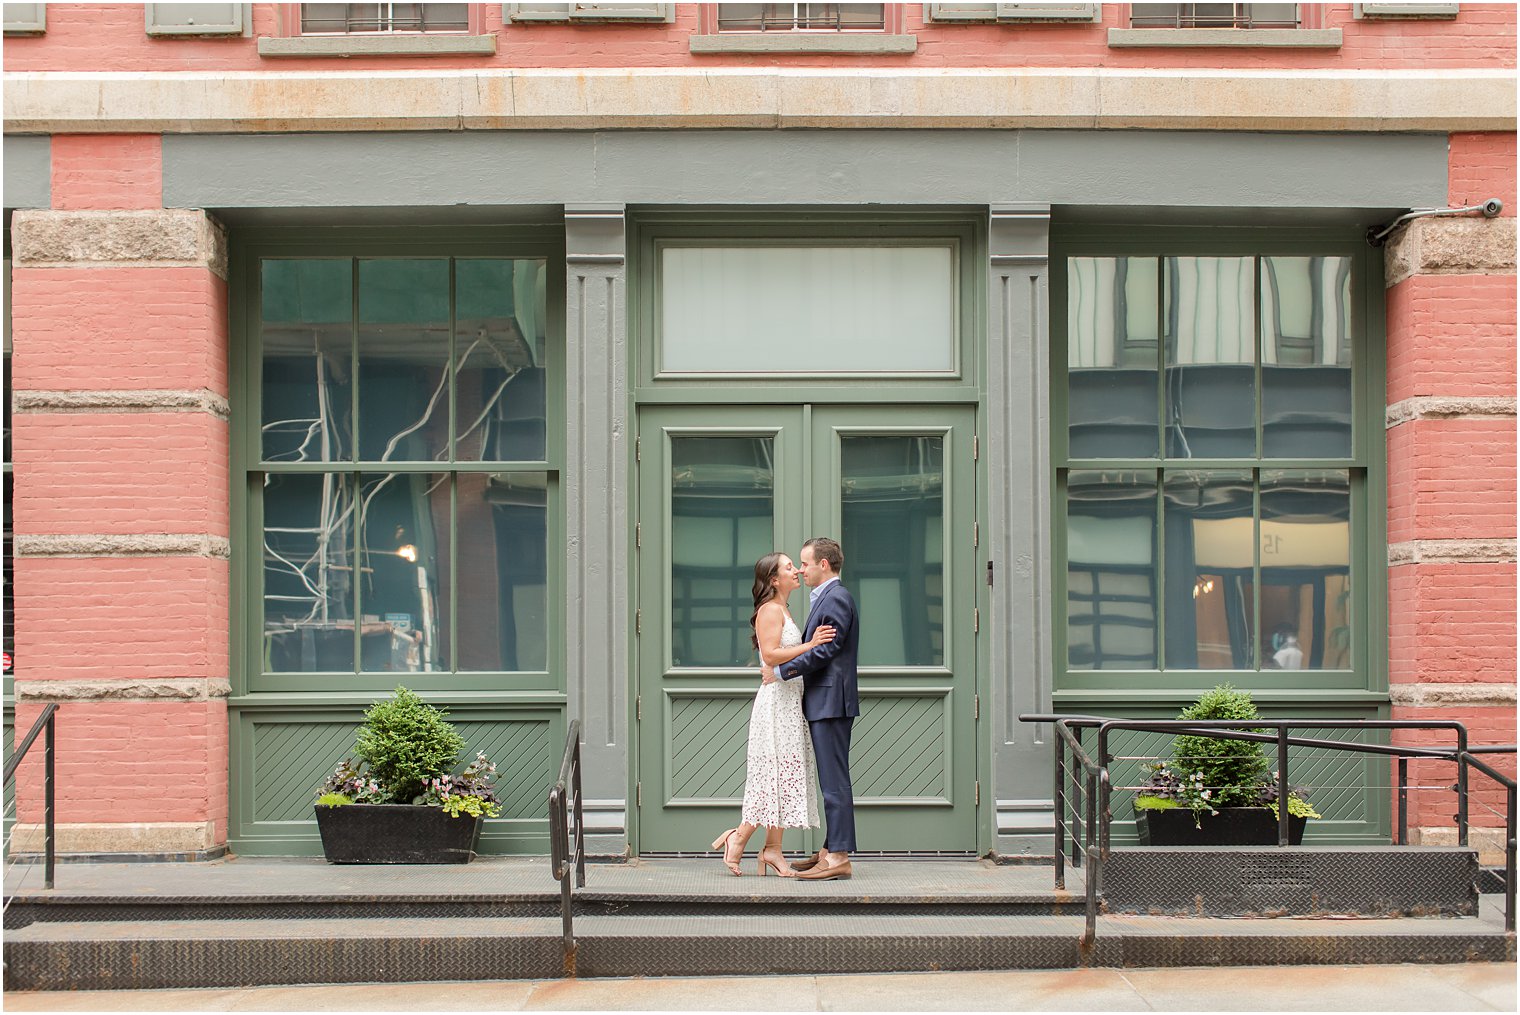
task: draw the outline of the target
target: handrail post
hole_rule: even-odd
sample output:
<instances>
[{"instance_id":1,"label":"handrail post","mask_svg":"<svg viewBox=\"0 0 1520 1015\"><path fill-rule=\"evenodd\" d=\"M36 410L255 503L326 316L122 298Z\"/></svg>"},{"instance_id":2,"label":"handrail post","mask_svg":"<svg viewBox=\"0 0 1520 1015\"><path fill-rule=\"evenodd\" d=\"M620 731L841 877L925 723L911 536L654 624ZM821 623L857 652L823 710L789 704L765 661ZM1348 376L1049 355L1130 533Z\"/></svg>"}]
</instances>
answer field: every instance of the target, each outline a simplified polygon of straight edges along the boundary
<instances>
[{"instance_id":1,"label":"handrail post","mask_svg":"<svg viewBox=\"0 0 1520 1015\"><path fill-rule=\"evenodd\" d=\"M1402 846L1408 844L1408 757L1401 756L1397 759L1398 799L1398 823L1396 844Z\"/></svg>"},{"instance_id":2,"label":"handrail post","mask_svg":"<svg viewBox=\"0 0 1520 1015\"><path fill-rule=\"evenodd\" d=\"M1279 847L1289 846L1290 836L1289 790L1288 771L1288 725L1284 723L1278 726L1278 827Z\"/></svg>"},{"instance_id":3,"label":"handrail post","mask_svg":"<svg viewBox=\"0 0 1520 1015\"><path fill-rule=\"evenodd\" d=\"M1074 753L1071 774L1072 799L1073 803L1072 809L1074 818L1082 800L1082 794L1081 765ZM1077 829L1074 821L1069 830L1069 844L1070 854L1075 861L1078 855ZM1081 749L1083 728L1079 726L1072 730L1076 747ZM1080 865L1085 871L1087 868L1086 857L1082 856Z\"/></svg>"},{"instance_id":4,"label":"handrail post","mask_svg":"<svg viewBox=\"0 0 1520 1015\"><path fill-rule=\"evenodd\" d=\"M1465 758L1467 750L1467 740L1465 726L1455 723L1458 743L1457 770L1457 800L1458 808L1456 817L1458 828L1458 846L1466 847L1469 843L1468 830L1468 785L1467 766Z\"/></svg>"},{"instance_id":5,"label":"handrail post","mask_svg":"<svg viewBox=\"0 0 1520 1015\"><path fill-rule=\"evenodd\" d=\"M577 727L574 751L573 780L574 804L575 839L577 887L584 888L586 883L582 789L581 754L578 731Z\"/></svg>"},{"instance_id":6,"label":"handrail post","mask_svg":"<svg viewBox=\"0 0 1520 1015\"><path fill-rule=\"evenodd\" d=\"M47 716L44 757L45 771L44 778L45 800L45 850L44 889L54 888L55 858L55 729L56 709Z\"/></svg>"},{"instance_id":7,"label":"handrail post","mask_svg":"<svg viewBox=\"0 0 1520 1015\"><path fill-rule=\"evenodd\" d=\"M1066 803L1064 790L1065 778L1065 748L1064 739L1060 734L1060 726L1053 727L1054 759L1054 888L1065 890L1064 833Z\"/></svg>"},{"instance_id":8,"label":"handrail post","mask_svg":"<svg viewBox=\"0 0 1520 1015\"><path fill-rule=\"evenodd\" d=\"M1082 944L1090 948L1095 939L1097 903L1097 866L1092 860L1093 826L1096 821L1097 789L1097 775L1090 774L1087 781L1087 795L1086 806L1087 818L1084 836L1085 927Z\"/></svg>"},{"instance_id":9,"label":"handrail post","mask_svg":"<svg viewBox=\"0 0 1520 1015\"><path fill-rule=\"evenodd\" d=\"M1517 830L1516 826L1517 788L1515 783L1511 782L1507 787L1506 842L1506 898L1505 927L1507 932L1513 934L1516 929L1516 916L1515 912L1517 880L1516 862L1517 858Z\"/></svg>"}]
</instances>

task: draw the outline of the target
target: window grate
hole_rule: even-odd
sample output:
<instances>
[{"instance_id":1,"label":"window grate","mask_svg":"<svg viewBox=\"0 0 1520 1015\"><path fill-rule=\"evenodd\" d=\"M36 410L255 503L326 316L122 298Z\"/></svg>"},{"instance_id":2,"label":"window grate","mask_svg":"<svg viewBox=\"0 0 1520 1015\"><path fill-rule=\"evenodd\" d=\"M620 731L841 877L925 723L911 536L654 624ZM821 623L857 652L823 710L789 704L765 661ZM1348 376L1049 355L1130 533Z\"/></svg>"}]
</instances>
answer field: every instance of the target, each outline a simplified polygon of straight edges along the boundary
<instances>
[{"instance_id":1,"label":"window grate","mask_svg":"<svg viewBox=\"0 0 1520 1015\"><path fill-rule=\"evenodd\" d=\"M1291 3L1182 3L1178 4L1142 3L1131 5L1131 26L1137 28L1297 28L1301 24L1299 5Z\"/></svg>"},{"instance_id":2,"label":"window grate","mask_svg":"<svg viewBox=\"0 0 1520 1015\"><path fill-rule=\"evenodd\" d=\"M824 4L802 3L740 4L718 4L718 27L720 32L813 32L883 31L885 26L885 4Z\"/></svg>"},{"instance_id":3,"label":"window grate","mask_svg":"<svg viewBox=\"0 0 1520 1015\"><path fill-rule=\"evenodd\" d=\"M301 34L386 34L463 33L469 30L469 5L465 3L384 3L350 4L315 3L301 5Z\"/></svg>"}]
</instances>

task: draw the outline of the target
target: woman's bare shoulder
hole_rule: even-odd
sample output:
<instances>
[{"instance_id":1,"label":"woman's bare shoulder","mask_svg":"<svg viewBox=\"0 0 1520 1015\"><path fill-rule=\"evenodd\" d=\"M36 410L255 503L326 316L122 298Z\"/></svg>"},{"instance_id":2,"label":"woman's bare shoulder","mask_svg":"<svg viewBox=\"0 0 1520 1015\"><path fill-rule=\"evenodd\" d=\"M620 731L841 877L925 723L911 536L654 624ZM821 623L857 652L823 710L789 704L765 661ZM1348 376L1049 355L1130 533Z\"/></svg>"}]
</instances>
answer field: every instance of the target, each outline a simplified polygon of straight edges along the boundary
<instances>
[{"instance_id":1,"label":"woman's bare shoulder","mask_svg":"<svg viewBox=\"0 0 1520 1015\"><path fill-rule=\"evenodd\" d=\"M777 600L770 600L760 606L757 615L757 619L766 617L785 616L786 611L783 605Z\"/></svg>"}]
</instances>

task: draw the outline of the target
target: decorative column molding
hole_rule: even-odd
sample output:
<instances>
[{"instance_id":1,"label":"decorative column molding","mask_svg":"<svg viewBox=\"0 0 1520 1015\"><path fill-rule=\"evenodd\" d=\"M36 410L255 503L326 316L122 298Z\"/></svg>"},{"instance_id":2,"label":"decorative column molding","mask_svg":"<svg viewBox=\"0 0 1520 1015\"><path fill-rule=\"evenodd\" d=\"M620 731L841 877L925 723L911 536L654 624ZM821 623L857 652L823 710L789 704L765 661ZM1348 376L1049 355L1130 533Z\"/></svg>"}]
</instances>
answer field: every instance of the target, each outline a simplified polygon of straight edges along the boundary
<instances>
[{"instance_id":1,"label":"decorative column molding","mask_svg":"<svg viewBox=\"0 0 1520 1015\"><path fill-rule=\"evenodd\" d=\"M989 265L987 337L989 558L993 561L995 580L989 604L993 633L989 636L993 735L993 779L998 819L994 848L1004 855L1048 853L1052 820L1048 748L1043 731L1018 722L1018 713L1051 708L1050 562L1048 361L1049 357L1048 256L1050 213L1048 205L992 205L989 211Z\"/></svg>"},{"instance_id":2,"label":"decorative column molding","mask_svg":"<svg viewBox=\"0 0 1520 1015\"><path fill-rule=\"evenodd\" d=\"M589 852L623 854L627 845L626 801L630 758L627 706L628 660L628 503L631 478L628 462L626 275L626 225L622 204L590 204L565 207L566 273L566 462L564 485L566 512L566 620L568 716L581 719Z\"/></svg>"}]
</instances>

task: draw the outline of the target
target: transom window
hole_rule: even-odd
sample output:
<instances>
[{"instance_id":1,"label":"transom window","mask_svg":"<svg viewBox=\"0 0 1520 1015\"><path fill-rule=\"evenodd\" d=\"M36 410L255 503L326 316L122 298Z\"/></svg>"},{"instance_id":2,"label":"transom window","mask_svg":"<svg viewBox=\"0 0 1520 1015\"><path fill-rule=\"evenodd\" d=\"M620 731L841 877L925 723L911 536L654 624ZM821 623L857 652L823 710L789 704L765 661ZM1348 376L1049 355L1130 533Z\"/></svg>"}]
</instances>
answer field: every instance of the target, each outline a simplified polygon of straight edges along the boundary
<instances>
[{"instance_id":1,"label":"transom window","mask_svg":"<svg viewBox=\"0 0 1520 1015\"><path fill-rule=\"evenodd\" d=\"M1365 323L1353 294L1358 261L1346 253L1211 256L1162 254L1065 257L1065 347L1055 396L1062 412L1056 483L1064 519L1058 548L1065 577L1063 638L1066 671L1351 671L1361 668L1359 638L1367 626L1360 548L1366 537L1367 458L1355 415Z\"/></svg>"},{"instance_id":2,"label":"transom window","mask_svg":"<svg viewBox=\"0 0 1520 1015\"><path fill-rule=\"evenodd\" d=\"M1131 27L1139 28L1299 28L1299 5L1292 3L1138 3L1131 5Z\"/></svg>"},{"instance_id":3,"label":"transom window","mask_svg":"<svg viewBox=\"0 0 1520 1015\"><path fill-rule=\"evenodd\" d=\"M352 4L311 3L300 5L301 34L371 34L460 33L469 31L469 3L384 3Z\"/></svg>"},{"instance_id":4,"label":"transom window","mask_svg":"<svg viewBox=\"0 0 1520 1015\"><path fill-rule=\"evenodd\" d=\"M782 32L824 31L883 31L885 26L885 4L833 4L787 3L759 4L723 3L717 5L719 32L777 31Z\"/></svg>"}]
</instances>

